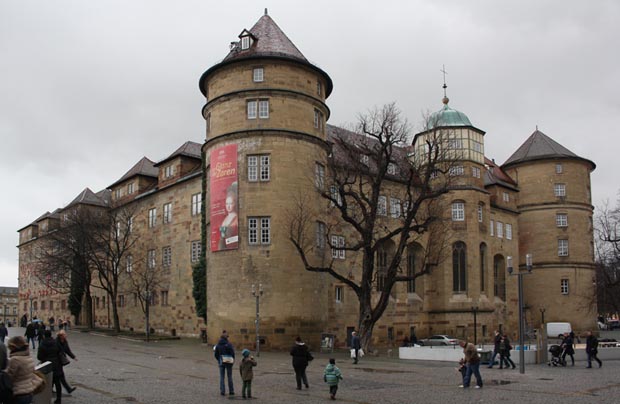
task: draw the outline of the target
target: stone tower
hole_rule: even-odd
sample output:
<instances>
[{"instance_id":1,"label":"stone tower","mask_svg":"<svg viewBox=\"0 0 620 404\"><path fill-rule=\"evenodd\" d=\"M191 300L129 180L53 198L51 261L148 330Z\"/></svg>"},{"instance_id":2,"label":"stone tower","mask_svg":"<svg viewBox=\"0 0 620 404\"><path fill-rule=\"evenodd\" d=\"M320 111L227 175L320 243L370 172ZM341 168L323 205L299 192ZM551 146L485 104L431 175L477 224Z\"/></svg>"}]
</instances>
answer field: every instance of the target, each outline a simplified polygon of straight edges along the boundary
<instances>
[{"instance_id":1,"label":"stone tower","mask_svg":"<svg viewBox=\"0 0 620 404\"><path fill-rule=\"evenodd\" d=\"M309 196L312 206L319 206L318 193L313 192L315 171L327 155L326 122L330 113L325 101L332 91L332 81L324 71L309 62L266 12L251 29L242 31L238 41L230 43L230 51L223 61L208 69L200 78L199 87L206 99L202 112L206 125L206 141L203 147L207 170L206 216L207 220L207 323L210 342L215 342L221 331L226 329L235 343L250 345L255 341L255 317L258 310L252 290L265 292L260 297L260 333L267 347L276 348L290 345L295 335L318 339L326 319L325 278L305 271L289 240L289 213L302 196Z\"/></svg>"},{"instance_id":2,"label":"stone tower","mask_svg":"<svg viewBox=\"0 0 620 404\"><path fill-rule=\"evenodd\" d=\"M518 184L520 191L519 208L519 265L525 265L525 257L529 252L533 257L533 275L524 277L524 293L527 321L535 327L540 325L544 310L545 322L562 321L571 322L574 330L587 330L596 326L596 308L594 284L593 209L591 202L590 174L596 167L592 161L580 157L541 132L536 130L502 166Z\"/></svg>"}]
</instances>

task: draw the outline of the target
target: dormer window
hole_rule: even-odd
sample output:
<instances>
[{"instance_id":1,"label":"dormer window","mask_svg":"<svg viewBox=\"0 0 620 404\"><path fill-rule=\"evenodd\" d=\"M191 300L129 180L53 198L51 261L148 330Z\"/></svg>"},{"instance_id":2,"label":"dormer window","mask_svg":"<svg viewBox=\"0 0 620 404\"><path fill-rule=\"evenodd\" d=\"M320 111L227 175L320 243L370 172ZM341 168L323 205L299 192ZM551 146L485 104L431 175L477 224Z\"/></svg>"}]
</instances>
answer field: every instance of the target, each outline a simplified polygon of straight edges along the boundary
<instances>
[{"instance_id":1,"label":"dormer window","mask_svg":"<svg viewBox=\"0 0 620 404\"><path fill-rule=\"evenodd\" d=\"M249 35L245 35L241 37L241 49L243 50L248 50L251 44L251 39Z\"/></svg>"},{"instance_id":2,"label":"dormer window","mask_svg":"<svg viewBox=\"0 0 620 404\"><path fill-rule=\"evenodd\" d=\"M168 166L166 166L164 172L164 176L165 178L169 178L173 176L174 174L174 166L170 165Z\"/></svg>"}]
</instances>

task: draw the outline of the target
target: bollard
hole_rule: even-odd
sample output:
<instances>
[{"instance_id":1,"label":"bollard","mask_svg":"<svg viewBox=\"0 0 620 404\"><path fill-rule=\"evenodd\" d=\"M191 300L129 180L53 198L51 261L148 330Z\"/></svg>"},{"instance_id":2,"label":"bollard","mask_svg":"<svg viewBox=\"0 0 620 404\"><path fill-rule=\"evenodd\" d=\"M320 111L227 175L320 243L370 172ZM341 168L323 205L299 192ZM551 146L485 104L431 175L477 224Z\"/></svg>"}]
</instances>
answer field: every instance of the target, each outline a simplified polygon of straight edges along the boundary
<instances>
[{"instance_id":1,"label":"bollard","mask_svg":"<svg viewBox=\"0 0 620 404\"><path fill-rule=\"evenodd\" d=\"M53 367L51 362L47 361L36 366L35 370L39 371L45 375L46 386L44 390L38 394L34 395L32 403L35 404L49 404L52 399L53 375Z\"/></svg>"}]
</instances>

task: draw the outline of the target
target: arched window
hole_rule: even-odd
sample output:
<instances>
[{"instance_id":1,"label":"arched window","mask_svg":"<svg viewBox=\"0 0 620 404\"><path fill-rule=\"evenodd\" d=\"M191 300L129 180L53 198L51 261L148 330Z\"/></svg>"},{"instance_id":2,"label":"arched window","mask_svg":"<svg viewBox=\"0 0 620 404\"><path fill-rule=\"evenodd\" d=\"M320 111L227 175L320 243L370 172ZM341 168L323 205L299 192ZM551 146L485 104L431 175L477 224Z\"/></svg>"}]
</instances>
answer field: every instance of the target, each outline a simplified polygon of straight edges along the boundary
<instances>
[{"instance_id":1,"label":"arched window","mask_svg":"<svg viewBox=\"0 0 620 404\"><path fill-rule=\"evenodd\" d=\"M502 300L506 300L506 277L505 272L506 270L504 257L501 255L496 255L494 258L494 268L493 266L494 274L494 295Z\"/></svg>"},{"instance_id":2,"label":"arched window","mask_svg":"<svg viewBox=\"0 0 620 404\"><path fill-rule=\"evenodd\" d=\"M418 272L422 269L421 266L422 262L420 262L422 255L423 257L422 249L420 245L415 243L408 245L407 250L407 277L413 277L417 271ZM407 293L416 293L416 280L408 280L407 283Z\"/></svg>"},{"instance_id":3,"label":"arched window","mask_svg":"<svg viewBox=\"0 0 620 404\"><path fill-rule=\"evenodd\" d=\"M453 244L453 251L452 255L453 267L453 292L466 292L467 288L467 280L466 257L466 244L460 241Z\"/></svg>"},{"instance_id":4,"label":"arched window","mask_svg":"<svg viewBox=\"0 0 620 404\"><path fill-rule=\"evenodd\" d=\"M486 275L486 250L487 248L485 243L481 243L480 246L480 291L483 292L485 291Z\"/></svg>"},{"instance_id":5,"label":"arched window","mask_svg":"<svg viewBox=\"0 0 620 404\"><path fill-rule=\"evenodd\" d=\"M387 252L385 248L380 248L377 252L377 257L376 268L377 274L376 291L382 291L385 284L385 279L387 268Z\"/></svg>"}]
</instances>

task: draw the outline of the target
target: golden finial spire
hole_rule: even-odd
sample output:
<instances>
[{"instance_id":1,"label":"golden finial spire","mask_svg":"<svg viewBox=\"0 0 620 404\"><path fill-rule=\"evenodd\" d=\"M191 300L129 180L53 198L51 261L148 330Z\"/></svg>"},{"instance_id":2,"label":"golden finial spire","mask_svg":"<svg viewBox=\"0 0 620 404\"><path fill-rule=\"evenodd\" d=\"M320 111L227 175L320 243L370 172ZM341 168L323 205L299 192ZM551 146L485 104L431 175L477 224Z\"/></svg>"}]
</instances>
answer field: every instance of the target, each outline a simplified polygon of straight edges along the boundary
<instances>
[{"instance_id":1,"label":"golden finial spire","mask_svg":"<svg viewBox=\"0 0 620 404\"><path fill-rule=\"evenodd\" d=\"M442 100L443 104L447 105L449 101L449 99L447 96L447 91L446 76L447 72L445 69L445 65L443 65L442 70L440 70L443 74L443 84L444 96Z\"/></svg>"}]
</instances>

